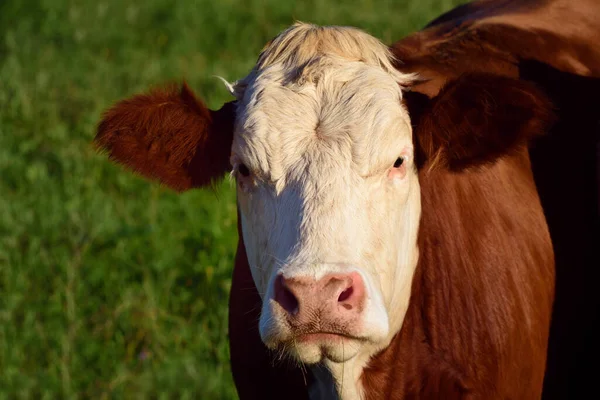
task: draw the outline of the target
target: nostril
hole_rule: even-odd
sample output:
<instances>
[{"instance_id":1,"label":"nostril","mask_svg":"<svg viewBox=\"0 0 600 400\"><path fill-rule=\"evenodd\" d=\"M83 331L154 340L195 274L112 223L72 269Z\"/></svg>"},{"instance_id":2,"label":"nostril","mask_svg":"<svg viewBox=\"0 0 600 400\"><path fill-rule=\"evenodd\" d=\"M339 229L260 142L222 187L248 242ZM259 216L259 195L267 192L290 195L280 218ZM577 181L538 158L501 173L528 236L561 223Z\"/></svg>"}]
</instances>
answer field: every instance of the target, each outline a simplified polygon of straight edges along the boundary
<instances>
[{"instance_id":1,"label":"nostril","mask_svg":"<svg viewBox=\"0 0 600 400\"><path fill-rule=\"evenodd\" d=\"M281 307L289 313L293 315L297 314L299 310L299 304L297 299L293 293L286 287L285 283L285 279L281 274L276 278L274 291L275 293L274 300L279 303Z\"/></svg>"},{"instance_id":2,"label":"nostril","mask_svg":"<svg viewBox=\"0 0 600 400\"><path fill-rule=\"evenodd\" d=\"M333 291L335 289L336 297L331 298L333 299L337 298L337 306L353 312L361 312L365 299L365 288L362 278L359 273L355 272L348 274L333 274L328 277L329 279L328 283Z\"/></svg>"},{"instance_id":3,"label":"nostril","mask_svg":"<svg viewBox=\"0 0 600 400\"><path fill-rule=\"evenodd\" d=\"M354 291L353 287L351 286L343 291L339 296L338 298L338 302L343 302L350 298L352 295Z\"/></svg>"}]
</instances>

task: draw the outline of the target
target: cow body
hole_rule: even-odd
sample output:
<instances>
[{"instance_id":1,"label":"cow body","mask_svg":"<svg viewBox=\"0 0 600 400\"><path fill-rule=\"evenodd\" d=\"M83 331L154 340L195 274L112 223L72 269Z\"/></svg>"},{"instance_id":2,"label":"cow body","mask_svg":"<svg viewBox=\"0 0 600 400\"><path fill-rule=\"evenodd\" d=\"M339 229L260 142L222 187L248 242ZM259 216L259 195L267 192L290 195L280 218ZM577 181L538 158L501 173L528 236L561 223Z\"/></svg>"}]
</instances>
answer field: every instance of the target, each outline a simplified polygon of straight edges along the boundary
<instances>
[{"instance_id":1,"label":"cow body","mask_svg":"<svg viewBox=\"0 0 600 400\"><path fill-rule=\"evenodd\" d=\"M592 48L600 34L600 25L593 19L599 8L591 1L574 4L558 1L482 1L457 8L432 22L429 27L394 44L391 48L402 62L399 69L419 73L424 82L411 90L431 97L436 95L445 82L466 72L491 71L498 75L530 80L552 92L554 102L562 107L558 124L529 153L525 150L493 167L463 175L440 170L420 179L423 205L419 246L421 253L413 284L411 302L402 330L387 349L370 361L361 378L367 398L486 398L540 398L542 383L547 370L544 399L566 398L586 391L580 363L586 356L583 343L592 343L598 302L591 285L598 273L591 268L600 264L597 253L598 221L597 178L590 166L597 162L598 120L591 109L599 104L593 97L599 88L600 52ZM259 296L239 289L253 286L241 242L236 260L230 303L230 337L233 373L242 398L276 398L283 392L294 398L306 398L313 378L286 361L273 361L274 356L265 349L252 323L258 318ZM554 247L558 280L548 364L546 368L547 332L554 295ZM566 147L583 156L568 167L555 165ZM563 182L580 176L567 193L556 190L556 176ZM573 141L571 126L576 126L581 143ZM510 176L510 182L496 188L493 183ZM537 367L524 366L521 360L537 360ZM523 329L530 329L530 340L522 340ZM577 208L576 217L563 210ZM552 231L554 240L551 244L547 223ZM256 304L252 313L249 304Z\"/></svg>"},{"instance_id":2,"label":"cow body","mask_svg":"<svg viewBox=\"0 0 600 400\"><path fill-rule=\"evenodd\" d=\"M531 0L527 1L482 1L465 4L431 22L426 29L393 44L394 53L403 61L403 71L418 71L425 82L414 90L429 96L435 95L444 82L462 73L486 71L531 82L544 89L557 109L557 123L530 148L533 175L552 239L556 265L556 286L543 395L544 399L577 398L587 396L592 387L596 369L584 367L592 364L599 354L598 346L600 303L594 284L600 277L596 266L600 264L598 245L600 241L600 203L598 193L600 186L600 118L595 110L600 106L596 93L600 90L600 55L596 43L600 33L600 4L596 1ZM565 163L555 162L565 153L578 155L572 161ZM565 182L558 191L556 182Z\"/></svg>"},{"instance_id":3,"label":"cow body","mask_svg":"<svg viewBox=\"0 0 600 400\"><path fill-rule=\"evenodd\" d=\"M487 0L461 6L387 49L365 33L346 28L295 25L268 44L248 77L227 86L236 99L218 111L208 110L186 87L138 96L114 106L99 125L97 143L109 151L112 159L180 191L205 186L228 171L229 158L238 187L238 229L240 236L231 287L229 325L232 371L240 398L445 399L540 399L545 375L546 399L574 393L585 379L571 368L579 363L584 343L569 348L581 333L592 335L578 316L593 316L598 297L591 297L592 266L597 264L598 204L598 119L593 112L598 89L599 53L593 49L591 38L600 33L589 13L599 9L592 2ZM555 25L556 21L568 17L578 22Z\"/></svg>"}]
</instances>

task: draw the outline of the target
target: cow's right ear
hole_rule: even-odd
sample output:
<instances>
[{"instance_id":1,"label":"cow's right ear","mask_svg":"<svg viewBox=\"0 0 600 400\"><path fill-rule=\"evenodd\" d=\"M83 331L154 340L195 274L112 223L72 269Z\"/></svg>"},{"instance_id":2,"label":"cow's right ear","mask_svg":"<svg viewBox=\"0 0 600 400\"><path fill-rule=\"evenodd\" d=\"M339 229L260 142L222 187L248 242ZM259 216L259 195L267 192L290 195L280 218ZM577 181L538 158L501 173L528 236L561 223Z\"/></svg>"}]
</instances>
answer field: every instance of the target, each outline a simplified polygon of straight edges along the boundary
<instances>
[{"instance_id":1,"label":"cow's right ear","mask_svg":"<svg viewBox=\"0 0 600 400\"><path fill-rule=\"evenodd\" d=\"M234 101L227 103L218 111L209 110L202 101L196 98L188 86L184 83L181 88L174 87L134 96L116 104L105 113L98 127L95 143L98 147L107 151L110 159L125 166L149 179L156 180L177 191L181 191L208 185L222 177L229 169L229 158L233 136L233 126L235 115Z\"/></svg>"}]
</instances>

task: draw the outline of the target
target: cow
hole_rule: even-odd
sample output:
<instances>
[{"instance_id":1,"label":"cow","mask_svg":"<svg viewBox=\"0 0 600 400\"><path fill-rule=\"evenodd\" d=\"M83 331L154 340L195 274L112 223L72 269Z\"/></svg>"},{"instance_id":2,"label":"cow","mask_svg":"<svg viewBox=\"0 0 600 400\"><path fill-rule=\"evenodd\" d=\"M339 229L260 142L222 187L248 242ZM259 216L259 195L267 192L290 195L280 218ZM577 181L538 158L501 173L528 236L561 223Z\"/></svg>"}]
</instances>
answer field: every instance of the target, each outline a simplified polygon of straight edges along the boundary
<instances>
[{"instance_id":1,"label":"cow","mask_svg":"<svg viewBox=\"0 0 600 400\"><path fill-rule=\"evenodd\" d=\"M599 9L592 2L487 0L464 5L436 19L424 29L388 47L356 28L294 24L266 45L248 76L225 85L235 99L213 112L185 84L141 94L117 103L104 114L94 142L115 162L178 191L206 187L229 172L236 182L239 239L230 295L229 329L232 371L240 398L443 399L528 399L562 397L583 388L585 381L578 367L584 346L594 343L591 329L597 297L590 296L597 262L598 200L597 156L599 123L596 114L600 57L591 40L600 33L591 16Z\"/></svg>"}]
</instances>

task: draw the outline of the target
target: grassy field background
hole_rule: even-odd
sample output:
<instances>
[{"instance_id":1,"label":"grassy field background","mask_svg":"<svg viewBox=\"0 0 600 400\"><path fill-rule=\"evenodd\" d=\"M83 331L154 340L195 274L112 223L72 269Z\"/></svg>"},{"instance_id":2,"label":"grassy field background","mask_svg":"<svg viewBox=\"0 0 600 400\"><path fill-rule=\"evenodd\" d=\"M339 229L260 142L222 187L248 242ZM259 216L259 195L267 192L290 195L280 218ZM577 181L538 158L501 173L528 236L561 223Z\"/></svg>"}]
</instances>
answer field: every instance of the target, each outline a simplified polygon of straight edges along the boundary
<instances>
[{"instance_id":1,"label":"grassy field background","mask_svg":"<svg viewBox=\"0 0 600 400\"><path fill-rule=\"evenodd\" d=\"M340 24L361 27L389 44L461 2L457 0L363 1L204 0L194 1L149 0L142 2L114 0L4 0L0 2L0 398L199 398L204 399L237 398L229 370L227 338L227 308L230 275L237 239L234 193L229 184L222 184L218 192L194 191L180 195L145 181L109 163L102 155L96 154L91 144L102 111L118 99L166 82L185 80L214 108L231 98L213 74L234 80L248 73L264 43L296 20L325 24Z\"/></svg>"}]
</instances>

